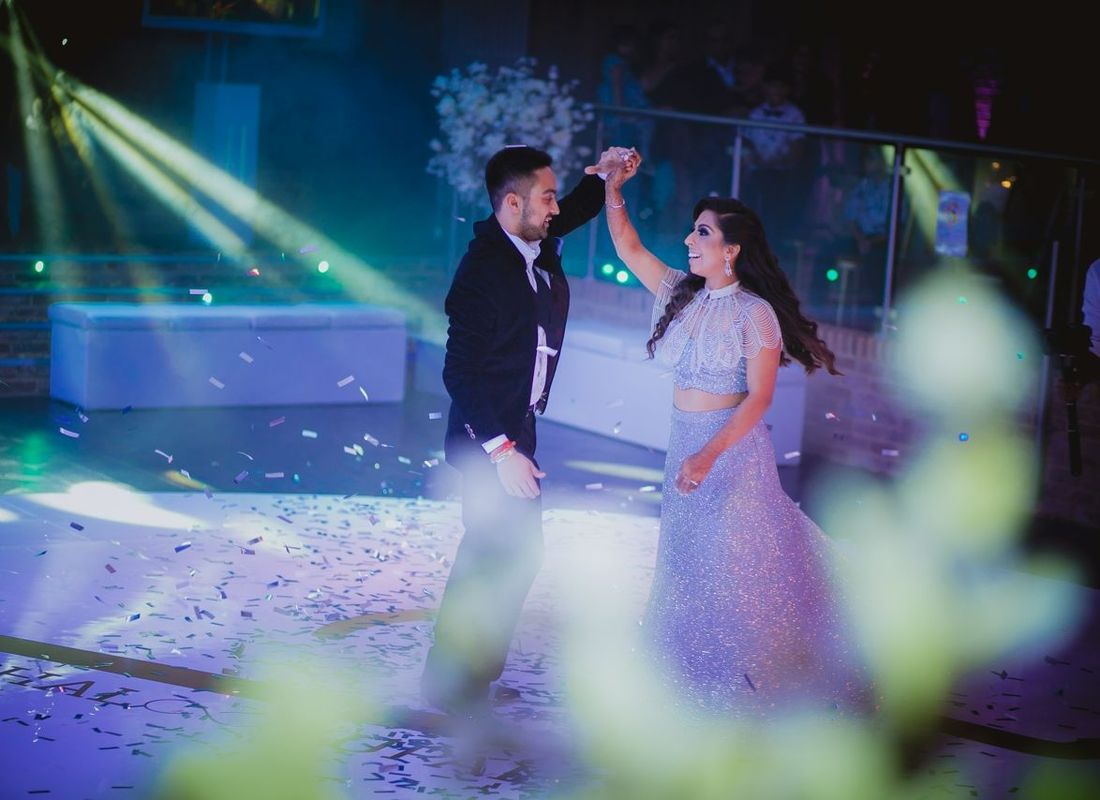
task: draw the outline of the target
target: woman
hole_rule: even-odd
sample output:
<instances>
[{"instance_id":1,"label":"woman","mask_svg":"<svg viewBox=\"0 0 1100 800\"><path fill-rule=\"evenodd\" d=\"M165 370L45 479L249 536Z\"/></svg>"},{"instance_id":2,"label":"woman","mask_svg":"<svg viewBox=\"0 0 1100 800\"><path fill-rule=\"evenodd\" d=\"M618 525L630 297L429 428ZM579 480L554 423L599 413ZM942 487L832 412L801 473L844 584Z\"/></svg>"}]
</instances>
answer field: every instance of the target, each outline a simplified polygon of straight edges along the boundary
<instances>
[{"instance_id":1,"label":"woman","mask_svg":"<svg viewBox=\"0 0 1100 800\"><path fill-rule=\"evenodd\" d=\"M805 316L769 246L757 214L735 199L707 198L696 204L693 227L685 240L690 275L670 268L645 248L631 222L620 189L641 162L635 154L609 175L605 185L608 224L618 256L656 298L648 351L674 369L674 403L671 435L666 460L659 549L654 582L644 625L647 640L674 691L692 706L712 713L757 715L800 702L819 708L863 708L865 685L834 599L827 562L828 540L782 490L764 414L771 402L778 368L794 359L809 372L822 367L837 375L834 356Z\"/></svg>"}]
</instances>

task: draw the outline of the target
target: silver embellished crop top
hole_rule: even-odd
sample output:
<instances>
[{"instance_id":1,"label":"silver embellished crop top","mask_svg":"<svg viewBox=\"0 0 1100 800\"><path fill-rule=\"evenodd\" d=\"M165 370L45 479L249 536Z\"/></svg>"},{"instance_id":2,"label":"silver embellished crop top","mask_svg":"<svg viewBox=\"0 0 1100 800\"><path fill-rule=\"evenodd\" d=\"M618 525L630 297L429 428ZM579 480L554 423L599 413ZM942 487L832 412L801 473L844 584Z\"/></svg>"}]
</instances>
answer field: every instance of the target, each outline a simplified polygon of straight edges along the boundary
<instances>
[{"instance_id":1,"label":"silver embellished crop top","mask_svg":"<svg viewBox=\"0 0 1100 800\"><path fill-rule=\"evenodd\" d=\"M717 394L730 394L747 391L747 360L756 357L762 348L782 347L781 328L769 302L742 288L738 282L718 290L701 289L683 310L671 321L665 334L656 344L655 356L662 363L674 369L674 385L681 389L694 388ZM658 289L653 310L651 330L661 317L678 284L688 276L685 272L669 268Z\"/></svg>"}]
</instances>

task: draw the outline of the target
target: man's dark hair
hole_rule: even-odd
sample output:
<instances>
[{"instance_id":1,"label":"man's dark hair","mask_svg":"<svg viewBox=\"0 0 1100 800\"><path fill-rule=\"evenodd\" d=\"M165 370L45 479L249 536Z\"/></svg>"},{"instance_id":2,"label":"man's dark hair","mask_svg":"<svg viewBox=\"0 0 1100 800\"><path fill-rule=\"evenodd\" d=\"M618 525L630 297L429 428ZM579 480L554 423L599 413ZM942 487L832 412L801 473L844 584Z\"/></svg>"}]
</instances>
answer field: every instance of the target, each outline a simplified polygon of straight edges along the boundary
<instances>
[{"instance_id":1,"label":"man's dark hair","mask_svg":"<svg viewBox=\"0 0 1100 800\"><path fill-rule=\"evenodd\" d=\"M527 146L515 146L502 149L492 156L486 167L485 178L486 186L494 212L499 211L504 198L510 191L525 197L529 192L534 173L538 170L552 165L552 157L546 152Z\"/></svg>"}]
</instances>

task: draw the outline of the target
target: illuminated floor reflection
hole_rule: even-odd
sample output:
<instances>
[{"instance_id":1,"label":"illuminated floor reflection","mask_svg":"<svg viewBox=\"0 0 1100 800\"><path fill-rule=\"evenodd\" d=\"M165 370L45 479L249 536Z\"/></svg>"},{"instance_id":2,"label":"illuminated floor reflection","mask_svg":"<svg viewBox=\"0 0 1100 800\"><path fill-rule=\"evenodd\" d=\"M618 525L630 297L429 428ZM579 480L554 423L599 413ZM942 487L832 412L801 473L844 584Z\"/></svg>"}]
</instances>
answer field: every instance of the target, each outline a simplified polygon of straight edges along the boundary
<instances>
[{"instance_id":1,"label":"illuminated floor reflection","mask_svg":"<svg viewBox=\"0 0 1100 800\"><path fill-rule=\"evenodd\" d=\"M252 690L265 681L264 662L293 659L321 665L310 680L344 682L349 697L368 697L385 709L407 711L403 726L386 716L332 720L340 740L323 769L353 797L385 792L528 797L571 780L592 780L566 761L551 762L517 750L488 751L480 774L474 774L417 699L416 683L433 615L461 529L455 502L319 495L139 493L119 484L86 483L60 493L0 496L0 632L6 651L0 658L1 796L109 797L146 796L173 755L185 749L212 751L248 737L264 706ZM1037 757L1017 752L1020 741L1081 741L1100 734L1095 675L1100 666L1096 648L1076 644L1041 661L1011 660L976 673L952 695L946 713L959 722L942 741L941 769L976 769L957 795L997 796ZM547 512L547 559L517 632L504 683L520 690L521 700L496 709L503 722L543 743L565 735L556 595L581 553L597 545L611 547L625 603L641 613L656 546L657 520L651 516L557 509ZM1081 641L1096 642L1098 592L1081 588L1094 612Z\"/></svg>"}]
</instances>

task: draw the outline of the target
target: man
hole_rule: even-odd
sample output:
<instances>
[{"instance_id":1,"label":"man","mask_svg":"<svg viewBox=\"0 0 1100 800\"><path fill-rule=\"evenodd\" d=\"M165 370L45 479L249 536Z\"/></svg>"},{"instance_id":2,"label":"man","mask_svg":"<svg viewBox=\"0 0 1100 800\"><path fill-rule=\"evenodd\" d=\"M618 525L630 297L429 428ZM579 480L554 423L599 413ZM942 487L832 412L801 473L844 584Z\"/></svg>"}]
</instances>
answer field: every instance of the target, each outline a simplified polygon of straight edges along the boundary
<instances>
[{"instance_id":1,"label":"man","mask_svg":"<svg viewBox=\"0 0 1100 800\"><path fill-rule=\"evenodd\" d=\"M768 221L769 239L777 253L799 232L804 202L804 192L809 180L800 170L802 154L805 141L802 133L776 129L755 127L746 130L744 137L752 145L751 162L752 170L748 176L746 197L759 215ZM764 82L765 102L752 110L749 119L767 122L805 124L805 118L801 110L789 100L792 80L784 72L772 70Z\"/></svg>"},{"instance_id":2,"label":"man","mask_svg":"<svg viewBox=\"0 0 1100 800\"><path fill-rule=\"evenodd\" d=\"M1090 349L1095 355L1100 356L1100 258L1092 263L1086 273L1085 287L1083 295L1082 311L1083 323L1090 328L1091 345Z\"/></svg>"},{"instance_id":3,"label":"man","mask_svg":"<svg viewBox=\"0 0 1100 800\"><path fill-rule=\"evenodd\" d=\"M542 558L540 478L544 477L535 459L535 418L546 406L565 329L570 295L560 259L560 237L596 217L604 201L603 179L589 173L559 205L556 180L548 153L519 145L497 152L486 166L486 184L494 214L473 226L475 235L459 265L444 305L450 324L442 379L452 400L445 442L446 461L463 472L462 513L465 530L444 593L422 679L423 696L432 705L460 717L479 717L488 713L490 684L501 676L513 630ZM631 155L622 148L610 148L590 171L605 175Z\"/></svg>"}]
</instances>

